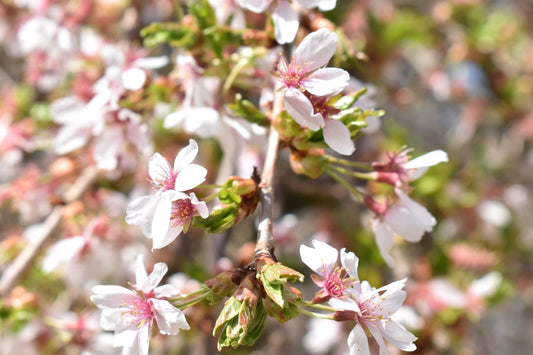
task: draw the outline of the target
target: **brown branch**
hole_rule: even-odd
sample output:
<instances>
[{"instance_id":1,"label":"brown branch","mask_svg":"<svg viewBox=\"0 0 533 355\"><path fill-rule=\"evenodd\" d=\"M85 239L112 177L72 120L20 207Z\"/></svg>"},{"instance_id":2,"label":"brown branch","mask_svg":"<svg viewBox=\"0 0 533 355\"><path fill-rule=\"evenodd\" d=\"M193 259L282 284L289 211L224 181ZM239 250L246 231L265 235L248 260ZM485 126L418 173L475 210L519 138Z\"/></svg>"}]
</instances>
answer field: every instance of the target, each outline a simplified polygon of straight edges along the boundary
<instances>
[{"instance_id":1,"label":"brown branch","mask_svg":"<svg viewBox=\"0 0 533 355\"><path fill-rule=\"evenodd\" d=\"M277 158L279 142L279 135L275 128L271 125L266 156L261 178L260 188L261 190L261 212L260 221L258 227L258 234L255 251L256 257L262 254L273 257L274 248L272 228L273 189L272 184ZM283 103L283 91L277 90L275 94L272 117L277 118L282 111Z\"/></svg>"},{"instance_id":2,"label":"brown branch","mask_svg":"<svg viewBox=\"0 0 533 355\"><path fill-rule=\"evenodd\" d=\"M16 281L31 263L38 253L43 244L46 242L60 222L64 209L64 205L57 205L52 211L43 223L40 229L40 235L27 245L23 250L7 268L0 279L0 295L4 296L8 294L14 286ZM69 189L64 194L64 199L65 204L78 200L85 191L90 187L97 177L98 171L94 166L88 166L82 173Z\"/></svg>"}]
</instances>

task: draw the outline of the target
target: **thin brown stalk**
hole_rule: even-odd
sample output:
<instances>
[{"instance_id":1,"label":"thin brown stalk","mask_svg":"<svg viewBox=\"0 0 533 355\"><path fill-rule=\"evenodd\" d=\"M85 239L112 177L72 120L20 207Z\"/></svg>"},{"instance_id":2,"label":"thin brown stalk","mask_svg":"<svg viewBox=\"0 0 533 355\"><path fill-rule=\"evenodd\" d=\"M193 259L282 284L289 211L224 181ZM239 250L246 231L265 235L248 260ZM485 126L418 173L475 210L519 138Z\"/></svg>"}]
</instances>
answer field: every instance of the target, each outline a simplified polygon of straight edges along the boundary
<instances>
[{"instance_id":1,"label":"thin brown stalk","mask_svg":"<svg viewBox=\"0 0 533 355\"><path fill-rule=\"evenodd\" d=\"M52 233L59 224L64 210L64 205L57 205L52 211L43 223L38 236L28 244L9 266L7 267L0 280L0 295L5 296L11 291L18 279L34 259L45 242L51 237ZM65 204L78 200L81 196L92 184L95 180L98 174L97 169L93 166L88 166L81 174L69 189L64 193L63 200Z\"/></svg>"}]
</instances>

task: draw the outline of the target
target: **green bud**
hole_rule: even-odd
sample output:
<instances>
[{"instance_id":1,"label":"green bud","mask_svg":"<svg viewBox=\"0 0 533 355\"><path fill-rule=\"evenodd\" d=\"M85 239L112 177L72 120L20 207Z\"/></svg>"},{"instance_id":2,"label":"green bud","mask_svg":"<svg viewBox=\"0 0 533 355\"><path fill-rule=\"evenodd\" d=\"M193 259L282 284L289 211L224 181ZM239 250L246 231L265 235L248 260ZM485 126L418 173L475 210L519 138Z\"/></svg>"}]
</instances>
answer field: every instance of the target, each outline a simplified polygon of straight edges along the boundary
<instances>
[{"instance_id":1,"label":"green bud","mask_svg":"<svg viewBox=\"0 0 533 355\"><path fill-rule=\"evenodd\" d=\"M265 259L264 264L258 265L257 278L261 282L268 297L281 308L283 308L285 303L284 294L284 287L287 282L303 282L304 276L300 273L279 263L276 263L269 259Z\"/></svg>"},{"instance_id":2,"label":"green bud","mask_svg":"<svg viewBox=\"0 0 533 355\"><path fill-rule=\"evenodd\" d=\"M266 121L266 115L256 106L250 101L242 98L242 94L236 94L234 102L228 105L229 109L236 113L238 116L242 117L248 121L254 123L265 125Z\"/></svg>"},{"instance_id":3,"label":"green bud","mask_svg":"<svg viewBox=\"0 0 533 355\"><path fill-rule=\"evenodd\" d=\"M236 204L232 204L227 206L213 210L208 217L204 219L197 216L192 218L192 225L196 227L205 229L209 233L219 233L228 229L232 227L235 223L239 210L239 206Z\"/></svg>"},{"instance_id":4,"label":"green bud","mask_svg":"<svg viewBox=\"0 0 533 355\"><path fill-rule=\"evenodd\" d=\"M238 270L221 272L213 278L204 282L211 290L211 294L207 298L208 303L212 305L216 304L226 297L228 297L235 292L235 291L245 275L243 273L240 269L236 269Z\"/></svg>"},{"instance_id":5,"label":"green bud","mask_svg":"<svg viewBox=\"0 0 533 355\"><path fill-rule=\"evenodd\" d=\"M313 179L320 177L322 175L327 164L327 162L324 158L325 152L322 148L314 148L306 151L301 151L295 150L291 151L290 160L290 164L292 169L295 173L305 175Z\"/></svg>"},{"instance_id":6,"label":"green bud","mask_svg":"<svg viewBox=\"0 0 533 355\"><path fill-rule=\"evenodd\" d=\"M265 308L266 313L270 316L275 318L282 323L296 317L301 313L296 303L301 300L301 292L293 287L288 287L283 291L284 306L280 307L272 298L266 298L262 301Z\"/></svg>"}]
</instances>

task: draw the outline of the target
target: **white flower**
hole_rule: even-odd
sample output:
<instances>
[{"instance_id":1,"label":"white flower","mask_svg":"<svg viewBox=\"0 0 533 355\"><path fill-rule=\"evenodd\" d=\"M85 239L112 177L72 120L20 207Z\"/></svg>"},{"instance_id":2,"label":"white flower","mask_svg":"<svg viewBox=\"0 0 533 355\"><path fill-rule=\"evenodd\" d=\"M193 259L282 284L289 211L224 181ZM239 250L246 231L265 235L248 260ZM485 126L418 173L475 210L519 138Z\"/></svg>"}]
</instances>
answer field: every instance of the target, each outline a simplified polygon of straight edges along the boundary
<instances>
[{"instance_id":1,"label":"white flower","mask_svg":"<svg viewBox=\"0 0 533 355\"><path fill-rule=\"evenodd\" d=\"M418 242L426 232L430 232L436 224L435 218L430 214L426 208L414 201L404 192L396 187L395 192L399 200L391 206L380 211L376 208L373 209L377 216L373 221L371 228L375 235L377 244L381 254L384 259L389 266L394 266L394 261L389 253L392 246L394 233L410 242Z\"/></svg>"},{"instance_id":2,"label":"white flower","mask_svg":"<svg viewBox=\"0 0 533 355\"><path fill-rule=\"evenodd\" d=\"M358 258L351 252L347 253L344 248L340 250L341 267L337 266L337 261L339 253L336 249L324 242L316 240L312 240L313 248L302 245L300 247L300 254L302 261L316 273L321 277L312 276L313 281L322 289L315 295L315 300L322 302L332 297L339 298L343 297L348 289L352 286L357 279Z\"/></svg>"},{"instance_id":3,"label":"white flower","mask_svg":"<svg viewBox=\"0 0 533 355\"><path fill-rule=\"evenodd\" d=\"M380 354L388 354L384 339L388 341L395 346L404 351L415 351L417 346L413 343L417 338L402 326L391 319L392 314L399 310L406 297L406 293L403 289L406 280L404 279L390 284L379 289L372 288L367 281L355 285L350 291L349 297L345 299L332 299L329 301L330 305L338 310L338 314L344 319L349 320L355 320L357 323L350 333L348 339L348 344L351 355L360 354L364 355L370 353L368 341L364 328L368 329L380 347Z\"/></svg>"},{"instance_id":4,"label":"white flower","mask_svg":"<svg viewBox=\"0 0 533 355\"><path fill-rule=\"evenodd\" d=\"M321 113L315 111L308 95L323 96L334 94L339 92L348 85L349 75L346 71L338 68L323 68L334 54L337 46L337 35L326 29L320 29L305 37L297 48L289 65L283 58L279 63L277 69L278 80L285 86L284 102L287 112L294 118L297 123L314 131L325 126L324 118Z\"/></svg>"},{"instance_id":5,"label":"white flower","mask_svg":"<svg viewBox=\"0 0 533 355\"><path fill-rule=\"evenodd\" d=\"M128 205L126 220L128 224L141 226L145 235L153 240L153 249L164 247L174 240L182 231L186 231L195 212L197 212L205 219L209 213L205 202L199 201L193 193L187 194L183 192L193 189L205 180L207 171L204 167L192 163L198 152L198 146L195 140L190 139L188 146L182 149L177 155L174 162L174 168L171 167L167 160L157 152L152 156L149 163L149 170L150 180L157 194L139 197Z\"/></svg>"},{"instance_id":6,"label":"white flower","mask_svg":"<svg viewBox=\"0 0 533 355\"><path fill-rule=\"evenodd\" d=\"M148 276L144 266L143 257L139 254L136 265L136 282L134 286L135 291L120 286L110 285L99 285L92 288L94 294L90 298L95 305L103 310L101 315L100 324L106 330L115 332L115 347L123 347L122 354L137 354L148 355L151 328L156 324L161 334L172 335L178 334L181 329L191 329L183 312L164 299L181 294L172 285L165 285L157 287L168 269L165 263L155 263L152 273Z\"/></svg>"}]
</instances>

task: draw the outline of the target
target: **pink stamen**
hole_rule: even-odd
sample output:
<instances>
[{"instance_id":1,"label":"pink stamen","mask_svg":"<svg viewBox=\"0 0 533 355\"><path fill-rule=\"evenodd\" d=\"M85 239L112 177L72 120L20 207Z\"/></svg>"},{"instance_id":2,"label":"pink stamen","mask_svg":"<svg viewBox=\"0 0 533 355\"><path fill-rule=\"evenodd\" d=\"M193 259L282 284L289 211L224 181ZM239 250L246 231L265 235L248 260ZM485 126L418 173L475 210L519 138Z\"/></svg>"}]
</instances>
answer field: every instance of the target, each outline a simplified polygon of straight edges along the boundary
<instances>
[{"instance_id":1,"label":"pink stamen","mask_svg":"<svg viewBox=\"0 0 533 355\"><path fill-rule=\"evenodd\" d=\"M192 218L195 210L190 199L179 199L181 200L174 201L172 205L171 218L172 228L179 225L183 225L189 222Z\"/></svg>"},{"instance_id":2,"label":"pink stamen","mask_svg":"<svg viewBox=\"0 0 533 355\"><path fill-rule=\"evenodd\" d=\"M132 323L140 326L146 322L152 322L154 318L154 311L152 305L150 301L139 296L135 295L130 297L122 302L121 305L122 308L127 308L128 310L123 312L121 315L129 319L127 320Z\"/></svg>"},{"instance_id":3,"label":"pink stamen","mask_svg":"<svg viewBox=\"0 0 533 355\"><path fill-rule=\"evenodd\" d=\"M161 192L164 192L169 190L173 190L175 187L175 181L178 174L173 171L171 167L167 163L167 167L158 166L158 168L162 173L158 174L164 178L156 179L149 179L150 183L152 184L153 188Z\"/></svg>"}]
</instances>

